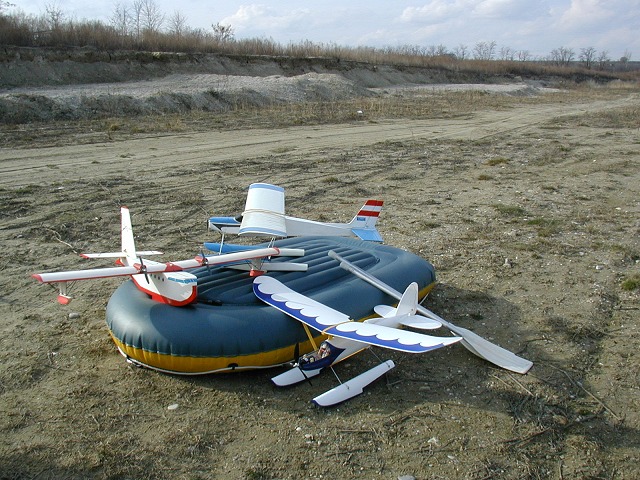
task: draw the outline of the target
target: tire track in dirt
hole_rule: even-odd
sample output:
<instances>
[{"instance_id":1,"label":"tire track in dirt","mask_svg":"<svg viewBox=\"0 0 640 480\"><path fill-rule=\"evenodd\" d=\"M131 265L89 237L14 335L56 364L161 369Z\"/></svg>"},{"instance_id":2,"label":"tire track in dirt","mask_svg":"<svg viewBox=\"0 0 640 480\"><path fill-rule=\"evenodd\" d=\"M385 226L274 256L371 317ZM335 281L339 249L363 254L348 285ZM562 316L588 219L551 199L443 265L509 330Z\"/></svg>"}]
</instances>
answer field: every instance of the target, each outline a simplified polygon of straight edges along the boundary
<instances>
[{"instance_id":1,"label":"tire track in dirt","mask_svg":"<svg viewBox=\"0 0 640 480\"><path fill-rule=\"evenodd\" d=\"M22 186L35 183L49 184L67 180L95 179L121 175L151 175L168 178L175 174L175 168L189 166L194 169L209 169L253 157L257 158L282 150L295 150L298 155L311 155L323 149L345 149L365 146L387 141L400 141L415 138L478 140L516 130L530 128L560 116L595 111L634 101L638 104L638 98L627 98L614 102L609 101L570 105L558 104L520 107L504 111L486 111L477 113L470 118L450 120L392 120L376 123L345 124L199 133L149 137L112 143L29 149L0 149L0 186Z\"/></svg>"}]
</instances>

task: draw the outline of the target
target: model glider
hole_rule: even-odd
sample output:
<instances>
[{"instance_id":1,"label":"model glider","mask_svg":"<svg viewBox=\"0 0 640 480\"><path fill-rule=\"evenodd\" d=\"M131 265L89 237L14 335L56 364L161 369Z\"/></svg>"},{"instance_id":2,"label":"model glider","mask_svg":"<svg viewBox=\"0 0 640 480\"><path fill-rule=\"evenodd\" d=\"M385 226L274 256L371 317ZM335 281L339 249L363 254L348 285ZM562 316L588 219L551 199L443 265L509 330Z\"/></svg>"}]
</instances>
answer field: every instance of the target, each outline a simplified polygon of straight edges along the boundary
<instances>
[{"instance_id":1,"label":"model glider","mask_svg":"<svg viewBox=\"0 0 640 480\"><path fill-rule=\"evenodd\" d=\"M265 276L254 279L253 287L255 295L263 301L299 321L304 325L313 345L314 340L308 329L308 326L329 337L317 350L301 357L291 370L275 377L271 380L278 386L287 386L306 380L317 375L325 368L329 367L367 348L374 346L410 353L424 353L460 341L461 337L436 337L400 329L401 325L422 329L431 329L440 327L441 323L415 314L418 303L418 287L416 283L409 285L396 308L385 306L376 306L376 311L383 316L360 322L353 321L346 315L312 299L290 289L274 278ZM356 377L314 398L313 402L321 406L331 406L345 401L362 393L364 388L395 366L393 360L388 360Z\"/></svg>"},{"instance_id":2,"label":"model glider","mask_svg":"<svg viewBox=\"0 0 640 480\"><path fill-rule=\"evenodd\" d=\"M209 229L222 233L224 242L224 234L229 233L244 236L264 236L274 238L305 236L335 236L356 237L367 241L382 242L382 238L375 226L384 203L379 200L367 200L365 204L349 223L328 223L292 217L285 215L285 195L282 187L264 183L254 183L249 186L244 212L239 217L210 217L209 222Z\"/></svg>"},{"instance_id":3,"label":"model glider","mask_svg":"<svg viewBox=\"0 0 640 480\"><path fill-rule=\"evenodd\" d=\"M534 363L521 357L485 339L471 331L448 322L429 310L418 304L417 312L440 323L456 335L462 337L462 345L474 354L502 368L521 374L527 373ZM372 275L348 261L335 252L331 250L328 255L340 263L341 267L381 290L388 295L399 300L403 297L399 292Z\"/></svg>"},{"instance_id":4,"label":"model glider","mask_svg":"<svg viewBox=\"0 0 640 480\"><path fill-rule=\"evenodd\" d=\"M225 264L233 262L246 261L259 262L267 257L280 254L277 248L264 248L243 252L206 256L202 254L187 260L162 263L149 260L143 260L143 256L162 254L158 251L136 251L129 209L121 207L121 218L122 251L112 253L82 254L83 258L116 258L117 267L34 274L34 278L43 283L56 283L59 287L58 302L67 305L71 299L67 292L67 283L72 281L123 276L130 276L137 287L157 301L175 306L183 306L195 301L197 293L197 277L185 270L204 266Z\"/></svg>"}]
</instances>

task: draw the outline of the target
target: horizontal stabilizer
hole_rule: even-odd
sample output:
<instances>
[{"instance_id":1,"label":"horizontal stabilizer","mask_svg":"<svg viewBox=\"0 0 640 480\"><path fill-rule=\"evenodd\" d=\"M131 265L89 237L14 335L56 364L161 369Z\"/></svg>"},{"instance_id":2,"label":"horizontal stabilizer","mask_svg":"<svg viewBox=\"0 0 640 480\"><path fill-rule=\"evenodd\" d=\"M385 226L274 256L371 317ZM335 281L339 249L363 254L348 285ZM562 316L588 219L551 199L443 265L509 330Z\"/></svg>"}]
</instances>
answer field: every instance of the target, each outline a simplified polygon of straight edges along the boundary
<instances>
[{"instance_id":1,"label":"horizontal stabilizer","mask_svg":"<svg viewBox=\"0 0 640 480\"><path fill-rule=\"evenodd\" d=\"M236 218L226 216L228 217L211 217L208 222L209 229L217 231L232 231L236 233L240 226L240 221Z\"/></svg>"},{"instance_id":2,"label":"horizontal stabilizer","mask_svg":"<svg viewBox=\"0 0 640 480\"><path fill-rule=\"evenodd\" d=\"M351 230L355 236L365 241L369 241L382 243L383 239L379 232L375 229L364 229L352 228Z\"/></svg>"},{"instance_id":3,"label":"horizontal stabilizer","mask_svg":"<svg viewBox=\"0 0 640 480\"><path fill-rule=\"evenodd\" d=\"M354 397L362 393L364 388L372 383L390 370L396 366L392 360L387 360L381 364L326 392L314 398L313 401L316 405L324 407L332 406L341 403Z\"/></svg>"},{"instance_id":4,"label":"horizontal stabilizer","mask_svg":"<svg viewBox=\"0 0 640 480\"><path fill-rule=\"evenodd\" d=\"M436 320L420 315L410 315L397 317L394 319L400 324L412 328L429 330L439 328L443 325ZM391 318L396 315L397 309L386 305L379 305L374 307L374 311L383 318Z\"/></svg>"},{"instance_id":5,"label":"horizontal stabilizer","mask_svg":"<svg viewBox=\"0 0 640 480\"><path fill-rule=\"evenodd\" d=\"M417 329L421 329L428 330L440 328L442 324L436 320L432 319L419 315L412 315L410 316L402 317L399 319L399 323L404 326Z\"/></svg>"},{"instance_id":6,"label":"horizontal stabilizer","mask_svg":"<svg viewBox=\"0 0 640 480\"><path fill-rule=\"evenodd\" d=\"M397 309L393 307L386 305L378 305L374 307L374 312L380 316L386 318L391 317L396 315L396 313Z\"/></svg>"}]
</instances>

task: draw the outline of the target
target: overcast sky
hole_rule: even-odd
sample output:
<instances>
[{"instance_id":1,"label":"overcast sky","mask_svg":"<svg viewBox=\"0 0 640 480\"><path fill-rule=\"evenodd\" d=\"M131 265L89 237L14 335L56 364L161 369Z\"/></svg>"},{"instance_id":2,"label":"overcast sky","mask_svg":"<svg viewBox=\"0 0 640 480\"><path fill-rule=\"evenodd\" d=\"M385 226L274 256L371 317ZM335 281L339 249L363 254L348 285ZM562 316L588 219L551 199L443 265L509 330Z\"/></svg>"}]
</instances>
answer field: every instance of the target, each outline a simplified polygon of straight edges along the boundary
<instances>
[{"instance_id":1,"label":"overcast sky","mask_svg":"<svg viewBox=\"0 0 640 480\"><path fill-rule=\"evenodd\" d=\"M189 27L209 29L214 23L231 24L236 39L253 38L270 38L282 44L307 40L317 43L333 43L346 46L370 46L377 47L411 45L425 46L444 45L450 50L463 44L470 50L479 42L496 42L498 52L501 47L528 51L531 55L544 57L557 47L570 47L578 54L582 48L593 47L599 52L607 51L611 59L618 59L628 52L633 60L640 60L640 0L435 0L425 1L379 0L358 1L340 0L309 1L296 0L253 2L249 1L155 0L167 17L177 11L186 17ZM19 9L30 14L44 13L45 5L54 4L69 18L108 21L117 3L128 5L134 0L8 0L17 6L8 11Z\"/></svg>"}]
</instances>

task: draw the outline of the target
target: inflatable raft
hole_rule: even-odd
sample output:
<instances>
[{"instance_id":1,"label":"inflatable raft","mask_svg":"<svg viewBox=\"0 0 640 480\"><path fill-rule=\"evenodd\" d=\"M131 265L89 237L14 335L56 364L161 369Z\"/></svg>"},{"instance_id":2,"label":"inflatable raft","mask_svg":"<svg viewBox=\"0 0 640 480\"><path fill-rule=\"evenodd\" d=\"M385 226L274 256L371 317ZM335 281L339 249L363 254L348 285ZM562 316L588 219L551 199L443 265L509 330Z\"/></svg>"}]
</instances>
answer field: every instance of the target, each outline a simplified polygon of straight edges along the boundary
<instances>
[{"instance_id":1,"label":"inflatable raft","mask_svg":"<svg viewBox=\"0 0 640 480\"><path fill-rule=\"evenodd\" d=\"M125 282L114 292L107 306L107 324L113 339L121 353L133 363L166 372L189 375L274 367L293 361L313 349L303 327L295 320L258 300L253 294L252 279L247 272L224 267L205 267L191 271L198 277L197 302L184 307L174 307L153 301L130 281ZM276 241L277 247L304 248L305 256L292 259L296 262L309 264L307 272L278 272L268 273L293 289L316 300L359 320L372 316L374 305L398 303L379 290L341 268L327 253L332 250L401 292L413 281L418 282L421 298L435 285L435 273L432 265L418 256L393 247L343 237L297 237ZM273 262L293 260L274 257Z\"/></svg>"}]
</instances>

